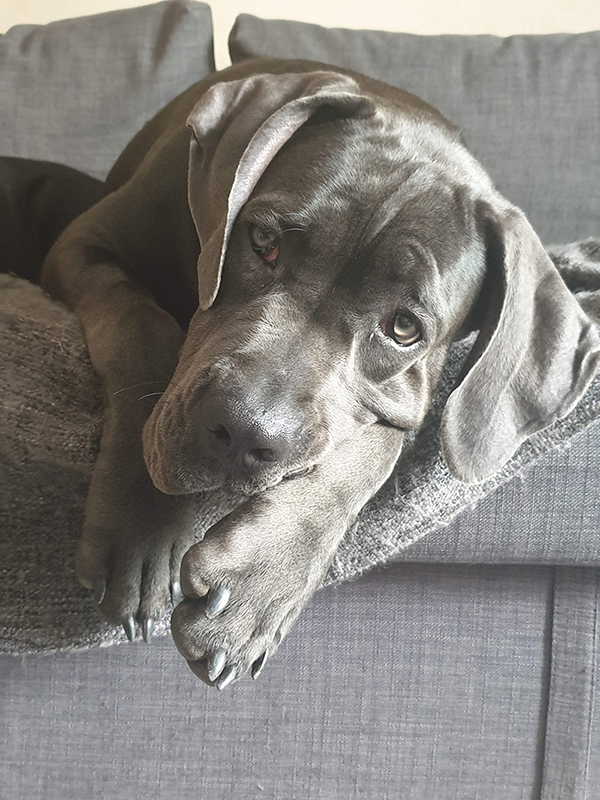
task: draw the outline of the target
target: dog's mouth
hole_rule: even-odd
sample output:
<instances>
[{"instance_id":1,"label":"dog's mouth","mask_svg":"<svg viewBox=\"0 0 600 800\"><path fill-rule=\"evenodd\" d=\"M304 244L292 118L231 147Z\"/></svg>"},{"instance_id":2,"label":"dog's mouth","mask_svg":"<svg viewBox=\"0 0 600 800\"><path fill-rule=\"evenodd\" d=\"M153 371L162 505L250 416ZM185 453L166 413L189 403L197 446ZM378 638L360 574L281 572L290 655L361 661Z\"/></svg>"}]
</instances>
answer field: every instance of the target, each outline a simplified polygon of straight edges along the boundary
<instances>
[{"instance_id":1,"label":"dog's mouth","mask_svg":"<svg viewBox=\"0 0 600 800\"><path fill-rule=\"evenodd\" d=\"M159 432L160 441L148 434L145 438L144 453L149 474L158 489L168 494L188 494L216 490L223 490L228 493L252 497L274 487L284 481L298 480L310 474L315 468L314 459L309 463L291 465L287 468L283 464L265 463L263 469L254 474L248 474L236 461L228 466L212 456L189 446L189 440L180 443L176 448L172 442L166 442Z\"/></svg>"},{"instance_id":2,"label":"dog's mouth","mask_svg":"<svg viewBox=\"0 0 600 800\"><path fill-rule=\"evenodd\" d=\"M305 477L315 469L315 463L310 465L293 469L283 474L279 474L257 478L248 479L235 474L233 471L225 477L221 486L225 490L235 494L240 494L246 497L252 497L276 486L284 481L295 480Z\"/></svg>"},{"instance_id":3,"label":"dog's mouth","mask_svg":"<svg viewBox=\"0 0 600 800\"><path fill-rule=\"evenodd\" d=\"M242 415L230 398L231 392L212 390L219 400L224 396L243 423L258 417L256 442L252 438L254 431L250 424L247 431L240 425L238 429L233 424L239 421L225 402L220 404L208 393L210 384L195 392L177 393L170 403L153 412L146 423L143 434L144 456L149 474L157 488L168 494L188 494L216 490L248 497L255 496L285 481L302 479L310 473L329 443L326 427L320 424L320 416L315 410L306 413L301 425L291 417L291 422L282 416L283 435L276 426L264 433L265 420L252 409L252 414ZM238 406L244 409L244 396Z\"/></svg>"},{"instance_id":4,"label":"dog's mouth","mask_svg":"<svg viewBox=\"0 0 600 800\"><path fill-rule=\"evenodd\" d=\"M314 470L314 465L310 465L303 468L292 470L283 475L282 480L287 480L299 478L303 477L307 475Z\"/></svg>"}]
</instances>

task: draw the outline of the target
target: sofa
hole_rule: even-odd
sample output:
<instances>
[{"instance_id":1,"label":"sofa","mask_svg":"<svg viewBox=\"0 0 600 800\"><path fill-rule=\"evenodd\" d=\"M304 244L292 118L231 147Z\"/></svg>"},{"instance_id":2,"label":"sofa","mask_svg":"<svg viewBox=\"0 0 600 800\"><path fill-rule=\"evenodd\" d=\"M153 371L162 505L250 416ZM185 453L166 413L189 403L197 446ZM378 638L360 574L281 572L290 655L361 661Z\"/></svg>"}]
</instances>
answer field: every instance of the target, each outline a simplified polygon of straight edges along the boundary
<instances>
[{"instance_id":1,"label":"sofa","mask_svg":"<svg viewBox=\"0 0 600 800\"><path fill-rule=\"evenodd\" d=\"M220 694L196 680L168 637L85 650L0 656L0 795L18 800L212 798L291 800L429 800L592 800L600 795L600 700L596 697L600 574L600 424L593 424L451 521L400 553L395 561L356 580L320 590L258 681L241 681ZM422 96L458 125L501 191L525 211L545 245L600 235L600 33L536 36L426 36L374 31L353 31L240 15L229 37L232 60L264 55L309 58L364 72ZM165 0L154 5L40 26L18 26L0 38L0 155L43 159L68 165L102 180L130 137L172 97L214 70L210 8L193 0ZM6 580L0 587L1 635L7 636L8 605L19 598Z\"/></svg>"}]
</instances>

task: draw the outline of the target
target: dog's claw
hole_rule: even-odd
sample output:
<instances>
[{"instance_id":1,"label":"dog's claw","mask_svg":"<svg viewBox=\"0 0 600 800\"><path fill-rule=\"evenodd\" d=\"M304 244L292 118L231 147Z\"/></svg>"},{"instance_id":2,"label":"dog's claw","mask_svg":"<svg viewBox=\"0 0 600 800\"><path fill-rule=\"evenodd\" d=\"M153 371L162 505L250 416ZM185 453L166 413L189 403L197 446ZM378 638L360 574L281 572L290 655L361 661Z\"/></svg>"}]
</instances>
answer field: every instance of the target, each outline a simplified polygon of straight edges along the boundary
<instances>
[{"instance_id":1,"label":"dog's claw","mask_svg":"<svg viewBox=\"0 0 600 800\"><path fill-rule=\"evenodd\" d=\"M267 659L267 654L265 651L259 658L254 661L251 668L251 672L252 678L256 680L258 678L262 671Z\"/></svg>"},{"instance_id":2,"label":"dog's claw","mask_svg":"<svg viewBox=\"0 0 600 800\"><path fill-rule=\"evenodd\" d=\"M135 637L135 624L133 616L129 615L122 623L124 631L129 641L132 642Z\"/></svg>"},{"instance_id":3,"label":"dog's claw","mask_svg":"<svg viewBox=\"0 0 600 800\"><path fill-rule=\"evenodd\" d=\"M229 600L231 592L227 587L211 588L208 594L205 612L206 618L211 619L219 615L223 611Z\"/></svg>"},{"instance_id":4,"label":"dog's claw","mask_svg":"<svg viewBox=\"0 0 600 800\"><path fill-rule=\"evenodd\" d=\"M180 581L174 581L171 586L171 597L173 606L177 606L183 599L183 594L181 588Z\"/></svg>"},{"instance_id":5,"label":"dog's claw","mask_svg":"<svg viewBox=\"0 0 600 800\"><path fill-rule=\"evenodd\" d=\"M97 605L101 604L104 598L106 590L106 582L103 578L98 578L94 583L93 593L94 599Z\"/></svg>"},{"instance_id":6,"label":"dog's claw","mask_svg":"<svg viewBox=\"0 0 600 800\"><path fill-rule=\"evenodd\" d=\"M228 684L232 682L236 675L235 668L230 665L225 667L217 684L217 688L222 691Z\"/></svg>"},{"instance_id":7,"label":"dog's claw","mask_svg":"<svg viewBox=\"0 0 600 800\"><path fill-rule=\"evenodd\" d=\"M208 661L208 676L211 681L215 681L220 676L224 669L226 664L226 655L225 651L217 651Z\"/></svg>"},{"instance_id":8,"label":"dog's claw","mask_svg":"<svg viewBox=\"0 0 600 800\"><path fill-rule=\"evenodd\" d=\"M142 632L143 638L146 643L150 642L153 634L154 626L154 618L147 618L143 623L142 628Z\"/></svg>"}]
</instances>

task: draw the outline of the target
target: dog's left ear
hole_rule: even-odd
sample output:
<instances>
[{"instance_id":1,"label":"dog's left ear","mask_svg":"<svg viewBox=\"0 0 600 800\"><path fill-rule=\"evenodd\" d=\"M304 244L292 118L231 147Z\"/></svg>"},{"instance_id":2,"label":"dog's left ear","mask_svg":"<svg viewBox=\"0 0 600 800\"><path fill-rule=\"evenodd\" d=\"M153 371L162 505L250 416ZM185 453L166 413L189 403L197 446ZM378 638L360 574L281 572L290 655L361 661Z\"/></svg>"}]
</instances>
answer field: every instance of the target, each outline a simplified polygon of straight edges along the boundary
<instances>
[{"instance_id":1,"label":"dog's left ear","mask_svg":"<svg viewBox=\"0 0 600 800\"><path fill-rule=\"evenodd\" d=\"M488 253L488 276L485 285L487 308L478 338L463 370L462 379L449 397L441 422L441 438L444 457L454 476L467 483L482 482L501 468L526 438L567 414L582 396L597 370L600 359L600 336L565 285L534 231L520 209L507 205L497 210L482 202L479 215Z\"/></svg>"},{"instance_id":2,"label":"dog's left ear","mask_svg":"<svg viewBox=\"0 0 600 800\"><path fill-rule=\"evenodd\" d=\"M239 80L217 83L210 87L191 112L187 122L193 131L190 149L188 196L191 211L201 244L201 252L198 263L200 309L208 309L216 298L229 237L234 220L274 156L296 131L318 111L324 112L328 117L370 116L376 110L373 101L360 93L357 82L341 73L316 71L311 73L261 74Z\"/></svg>"}]
</instances>

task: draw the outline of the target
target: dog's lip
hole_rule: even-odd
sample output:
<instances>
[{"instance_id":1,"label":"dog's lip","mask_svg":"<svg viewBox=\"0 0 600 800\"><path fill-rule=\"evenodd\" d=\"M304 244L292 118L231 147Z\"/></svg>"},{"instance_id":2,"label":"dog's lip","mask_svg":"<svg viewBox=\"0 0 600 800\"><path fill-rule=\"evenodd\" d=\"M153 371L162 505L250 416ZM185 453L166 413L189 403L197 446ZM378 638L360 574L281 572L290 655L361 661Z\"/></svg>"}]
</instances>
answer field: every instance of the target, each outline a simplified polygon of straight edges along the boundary
<instances>
[{"instance_id":1,"label":"dog's lip","mask_svg":"<svg viewBox=\"0 0 600 800\"><path fill-rule=\"evenodd\" d=\"M292 470L284 474L282 479L285 480L298 478L303 477L313 471L315 465L310 465L308 466Z\"/></svg>"},{"instance_id":2,"label":"dog's lip","mask_svg":"<svg viewBox=\"0 0 600 800\"><path fill-rule=\"evenodd\" d=\"M224 487L233 492L248 497L253 497L279 484L283 479L281 475L274 476L271 480L257 482L234 479L230 476L224 480Z\"/></svg>"},{"instance_id":3,"label":"dog's lip","mask_svg":"<svg viewBox=\"0 0 600 800\"><path fill-rule=\"evenodd\" d=\"M305 476L314 470L315 465L313 464L308 466L290 470L285 474L276 476L270 481L256 485L248 485L246 482L232 481L230 476L226 482L232 490L237 492L247 497L252 497L274 487L283 481L297 479Z\"/></svg>"}]
</instances>

